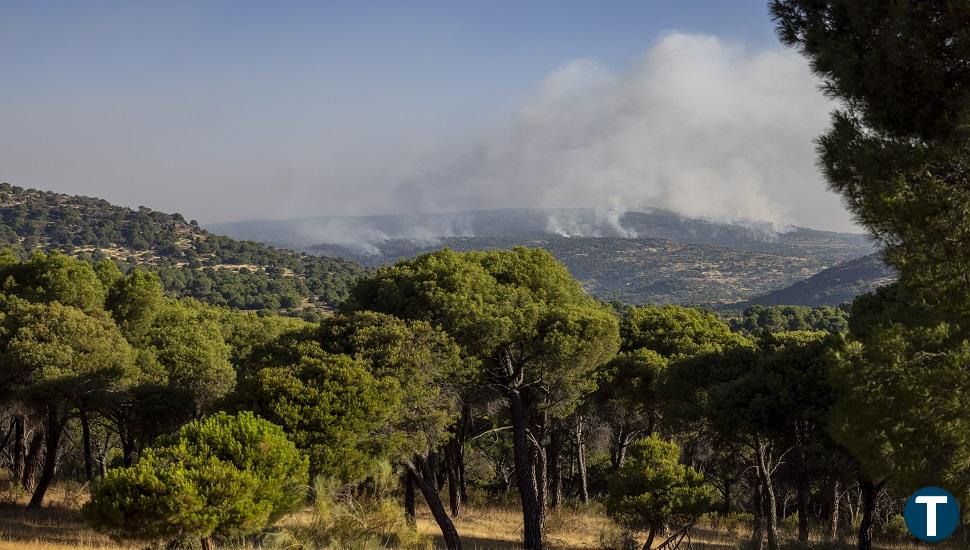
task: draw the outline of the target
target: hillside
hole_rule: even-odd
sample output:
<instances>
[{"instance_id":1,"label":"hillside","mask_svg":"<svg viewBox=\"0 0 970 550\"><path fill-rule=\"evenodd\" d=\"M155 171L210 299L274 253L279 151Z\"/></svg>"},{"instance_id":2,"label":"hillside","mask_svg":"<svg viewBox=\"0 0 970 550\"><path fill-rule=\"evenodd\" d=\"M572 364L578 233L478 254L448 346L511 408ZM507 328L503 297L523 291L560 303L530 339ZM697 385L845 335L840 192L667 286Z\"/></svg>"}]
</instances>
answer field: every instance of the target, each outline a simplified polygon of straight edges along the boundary
<instances>
[{"instance_id":1,"label":"hillside","mask_svg":"<svg viewBox=\"0 0 970 550\"><path fill-rule=\"evenodd\" d=\"M451 213L263 220L210 225L212 229L239 238L251 239L319 254L348 258L369 266L378 266L445 246L458 250L495 249L518 245L544 248L560 259L591 293L602 299L638 303L658 302L703 305L716 305L741 301L786 287L834 265L872 253L872 244L864 235L822 231L795 227L780 232L763 223L727 223L690 218L662 209L620 213L590 209L509 209Z\"/></svg>"},{"instance_id":2,"label":"hillside","mask_svg":"<svg viewBox=\"0 0 970 550\"><path fill-rule=\"evenodd\" d=\"M646 303L667 303L707 305L735 302L782 288L813 275L826 267L824 260L814 257L800 257L684 243L663 239L603 237L599 238L545 236L541 237L456 237L422 245L411 241L395 240L382 243L382 255L362 254L346 247L323 245L308 248L311 252L347 257L368 265L379 265L446 246L458 251L508 248L514 246L538 247L549 251L567 266L572 274L595 296L601 299L635 304Z\"/></svg>"},{"instance_id":3,"label":"hillside","mask_svg":"<svg viewBox=\"0 0 970 550\"><path fill-rule=\"evenodd\" d=\"M188 222L179 214L168 214L141 207L137 210L113 205L105 200L22 188L3 183L0 187L0 245L27 251L35 249L60 250L73 255L95 259L110 258L125 268L136 265L151 269L159 274L167 291L173 295L193 297L207 302L242 309L295 313L327 309L345 297L350 283L363 272L363 267L352 261L280 250L256 242L240 241L210 233L193 220Z\"/></svg>"},{"instance_id":4,"label":"hillside","mask_svg":"<svg viewBox=\"0 0 970 550\"><path fill-rule=\"evenodd\" d=\"M746 301L733 307L740 309L755 305L767 306L788 304L809 306L836 305L852 301L858 295L870 292L879 286L891 283L896 277L895 272L884 263L878 254L872 254L837 265L787 287Z\"/></svg>"}]
</instances>

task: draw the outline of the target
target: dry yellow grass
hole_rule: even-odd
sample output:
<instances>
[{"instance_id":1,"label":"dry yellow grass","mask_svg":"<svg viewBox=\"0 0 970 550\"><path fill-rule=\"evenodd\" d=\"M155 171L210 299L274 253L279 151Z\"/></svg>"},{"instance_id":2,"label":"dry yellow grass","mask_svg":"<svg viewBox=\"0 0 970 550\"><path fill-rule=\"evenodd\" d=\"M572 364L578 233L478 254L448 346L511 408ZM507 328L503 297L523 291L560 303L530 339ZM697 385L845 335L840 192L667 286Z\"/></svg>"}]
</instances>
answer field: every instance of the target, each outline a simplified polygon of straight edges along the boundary
<instances>
[{"instance_id":1,"label":"dry yellow grass","mask_svg":"<svg viewBox=\"0 0 970 550\"><path fill-rule=\"evenodd\" d=\"M144 548L145 544L122 544L98 534L86 526L81 519L78 508L82 500L83 487L58 487L52 491L50 504L42 510L24 510L24 495L5 495L8 502L0 505L0 550L137 550ZM511 506L466 506L455 522L466 550L514 550L519 548L522 524L520 512ZM609 521L596 506L580 508L567 507L551 513L547 521L547 545L550 550L597 550L600 546L600 535L611 528ZM744 535L731 536L701 528L692 533L693 549L698 550L729 550L737 548L737 544ZM427 509L418 509L418 530L436 540L439 536L437 527ZM285 518L282 523L291 526L307 521L311 516L308 511ZM890 546L875 545L878 549L918 549L926 546L903 544Z\"/></svg>"}]
</instances>

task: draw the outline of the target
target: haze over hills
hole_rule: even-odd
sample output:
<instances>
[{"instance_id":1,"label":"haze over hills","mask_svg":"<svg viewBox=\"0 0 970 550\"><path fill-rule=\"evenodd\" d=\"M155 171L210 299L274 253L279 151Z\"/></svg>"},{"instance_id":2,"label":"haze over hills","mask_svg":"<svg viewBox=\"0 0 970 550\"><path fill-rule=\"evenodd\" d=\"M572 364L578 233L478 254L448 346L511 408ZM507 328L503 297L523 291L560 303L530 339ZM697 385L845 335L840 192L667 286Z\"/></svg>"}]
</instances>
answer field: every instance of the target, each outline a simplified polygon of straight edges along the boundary
<instances>
[{"instance_id":1,"label":"haze over hills","mask_svg":"<svg viewBox=\"0 0 970 550\"><path fill-rule=\"evenodd\" d=\"M319 248L325 245L338 247L342 254L373 258L364 262L371 264L385 263L384 256L392 256L402 248L400 242L411 242L418 246L433 246L451 238L540 237L595 238L658 238L687 243L791 255L807 254L820 257L834 264L872 252L872 245L866 235L815 230L801 227L778 228L766 222L720 222L683 216L668 210L656 208L626 212L598 209L551 209L523 208L449 213L303 218L279 220L256 220L226 223L206 224L212 231L237 238L302 249Z\"/></svg>"},{"instance_id":2,"label":"haze over hills","mask_svg":"<svg viewBox=\"0 0 970 550\"><path fill-rule=\"evenodd\" d=\"M456 250L494 249L515 246L541 247L553 253L597 298L634 303L672 303L720 306L745 301L793 285L828 268L873 253L873 245L865 235L790 227L780 231L768 223L729 223L690 218L662 209L623 213L591 209L513 209L418 215L309 218L286 220L264 220L209 225L209 229L239 238L256 240L318 254L348 258L369 266L378 266L446 246ZM841 293L822 293L838 299ZM861 282L859 289L869 289Z\"/></svg>"},{"instance_id":3,"label":"haze over hills","mask_svg":"<svg viewBox=\"0 0 970 550\"><path fill-rule=\"evenodd\" d=\"M169 293L237 308L298 314L325 310L342 301L352 281L367 269L446 246L456 250L498 249L516 246L541 247L553 253L598 298L629 303L672 303L732 308L755 304L836 305L892 279L892 273L871 256L873 245L862 235L793 228L778 232L770 224L718 222L689 218L661 209L621 214L590 209L558 210L523 209L423 215L326 218L212 224L207 230L177 214L166 214L142 207L137 210L115 206L103 200L1 185L0 195L0 243L25 251L37 248L62 251L96 260L108 257L126 268L137 264L157 271ZM281 250L257 241L298 251Z\"/></svg>"}]
</instances>

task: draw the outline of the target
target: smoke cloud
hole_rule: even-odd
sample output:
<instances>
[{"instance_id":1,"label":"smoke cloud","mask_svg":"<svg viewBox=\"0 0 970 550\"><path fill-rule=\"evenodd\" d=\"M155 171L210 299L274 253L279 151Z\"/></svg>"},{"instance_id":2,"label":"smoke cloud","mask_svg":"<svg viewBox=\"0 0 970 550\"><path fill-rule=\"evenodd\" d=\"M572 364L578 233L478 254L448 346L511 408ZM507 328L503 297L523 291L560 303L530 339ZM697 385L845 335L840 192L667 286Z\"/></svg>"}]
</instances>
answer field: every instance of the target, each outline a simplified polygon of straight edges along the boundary
<instances>
[{"instance_id":1,"label":"smoke cloud","mask_svg":"<svg viewBox=\"0 0 970 550\"><path fill-rule=\"evenodd\" d=\"M782 226L789 224L836 229L853 228L837 197L826 190L816 167L813 139L825 129L832 104L824 98L803 59L789 50L749 51L709 36L671 32L650 48L640 63L627 73L617 75L593 60L573 60L549 76L508 121L493 130L436 156L452 160L415 175L396 189L396 202L416 211L523 206L556 207L594 207L611 215L648 206L664 207L688 216L722 220L759 220ZM570 220L550 220L550 230L569 235Z\"/></svg>"},{"instance_id":2,"label":"smoke cloud","mask_svg":"<svg viewBox=\"0 0 970 550\"><path fill-rule=\"evenodd\" d=\"M548 75L503 115L475 114L476 123L426 117L428 124L385 116L376 104L372 112L334 113L326 101L309 95L275 98L268 87L247 92L206 88L92 89L57 95L17 94L0 106L0 182L103 197L117 203L179 212L206 223L250 219L462 211L496 208L593 208L601 219L594 224L614 234L624 234L617 220L623 212L654 206L721 221L743 219L842 230L854 228L838 197L826 190L815 165L814 139L827 127L830 107L802 57L779 46L754 51L711 36L673 32L658 38L632 68L617 72L592 59L574 59ZM590 231L566 214L548 219L548 230L568 236ZM358 231L338 224L324 232L356 239Z\"/></svg>"}]
</instances>

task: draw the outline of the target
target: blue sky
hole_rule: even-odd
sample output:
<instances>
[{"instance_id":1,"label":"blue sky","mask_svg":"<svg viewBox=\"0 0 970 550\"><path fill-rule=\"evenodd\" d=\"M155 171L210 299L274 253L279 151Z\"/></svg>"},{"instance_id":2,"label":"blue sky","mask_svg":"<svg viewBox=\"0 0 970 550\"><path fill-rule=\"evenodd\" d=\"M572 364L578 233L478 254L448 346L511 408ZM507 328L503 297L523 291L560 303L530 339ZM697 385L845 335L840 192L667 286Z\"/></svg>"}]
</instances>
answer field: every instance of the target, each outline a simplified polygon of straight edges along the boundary
<instances>
[{"instance_id":1,"label":"blue sky","mask_svg":"<svg viewBox=\"0 0 970 550\"><path fill-rule=\"evenodd\" d=\"M0 178L15 184L99 196L128 205L144 204L212 221L258 217L395 211L402 181L414 187L427 175L444 173L459 186L492 185L478 174L458 173L452 160L477 150L494 150L495 135L519 124L522 113L557 73L580 61L595 69L581 71L583 82L620 81L636 73L660 41L678 31L686 36L717 38L730 60L779 51L764 1L552 2L236 2L0 2L0 127ZM407 209L468 207L459 200L440 204L409 203ZM536 194L518 199L538 204L492 204L488 206L545 206L554 204ZM612 87L584 95L583 104L596 104ZM384 203L356 195L348 189L391 196ZM844 214L823 224L845 227ZM790 221L807 224L803 214Z\"/></svg>"}]
</instances>

